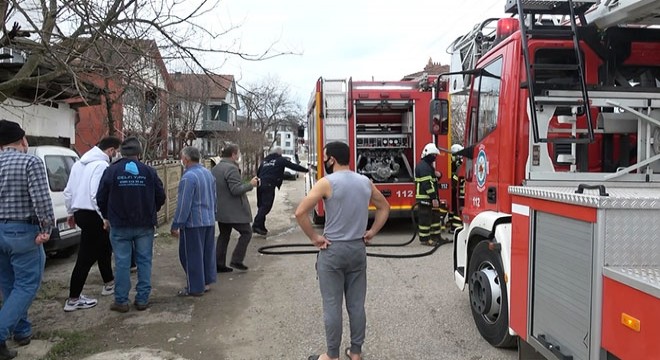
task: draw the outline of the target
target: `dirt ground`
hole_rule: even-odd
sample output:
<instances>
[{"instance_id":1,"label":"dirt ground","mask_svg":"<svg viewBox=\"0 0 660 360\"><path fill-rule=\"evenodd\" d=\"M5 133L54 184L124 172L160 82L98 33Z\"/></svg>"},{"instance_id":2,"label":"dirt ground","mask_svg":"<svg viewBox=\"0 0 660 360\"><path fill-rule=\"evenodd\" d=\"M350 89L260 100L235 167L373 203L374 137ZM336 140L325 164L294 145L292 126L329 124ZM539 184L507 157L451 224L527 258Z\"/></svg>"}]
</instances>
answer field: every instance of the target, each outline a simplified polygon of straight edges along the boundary
<instances>
[{"instance_id":1,"label":"dirt ground","mask_svg":"<svg viewBox=\"0 0 660 360\"><path fill-rule=\"evenodd\" d=\"M96 266L91 270L82 294L99 299L99 304L94 308L67 313L63 311L63 305L68 293L70 275L75 261L75 254L68 259L48 259L44 279L37 298L30 309L30 319L34 326L35 338L29 346L17 348L19 355L18 359L79 359L92 354L98 354L88 358L95 360L118 359L186 359L165 350L172 350L178 353L187 353L176 349L187 344L202 332L209 331L209 327L200 327L200 322L192 319L198 316L204 318L205 311L218 312L229 307L240 308L241 299L236 293L221 297L220 287L249 276L250 272L260 271L254 268L247 272L236 272L218 275L218 282L206 296L199 298L176 297L177 291L185 286L185 277L178 258L178 240L169 235L169 225L162 225L155 239L152 278L151 308L141 313L132 308L128 314L121 314L108 310L114 296L100 296L102 280ZM282 190L277 192L274 208L267 219L269 236L285 232L294 226L293 209L287 192L299 192L302 178L294 182L285 182ZM255 234L245 263L250 266L256 256L256 247L264 244L265 238ZM248 195L255 215L256 211L256 191L252 191ZM223 313L221 319L229 322L239 313ZM201 348L190 358L198 358L205 351ZM131 280L134 288L137 276L132 273ZM262 264L268 261L267 257L259 260ZM230 252L236 241L231 241ZM235 231L231 239L238 237ZM128 297L133 300L134 291Z\"/></svg>"}]
</instances>

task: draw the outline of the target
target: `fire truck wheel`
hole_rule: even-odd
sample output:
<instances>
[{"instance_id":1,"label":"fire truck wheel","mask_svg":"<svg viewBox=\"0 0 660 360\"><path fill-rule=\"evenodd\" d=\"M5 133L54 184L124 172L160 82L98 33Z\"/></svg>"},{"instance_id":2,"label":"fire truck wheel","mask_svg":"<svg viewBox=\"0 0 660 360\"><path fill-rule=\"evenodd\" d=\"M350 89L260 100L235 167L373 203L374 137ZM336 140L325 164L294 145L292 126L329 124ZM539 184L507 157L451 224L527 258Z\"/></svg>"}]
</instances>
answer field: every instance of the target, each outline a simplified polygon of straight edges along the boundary
<instances>
[{"instance_id":1,"label":"fire truck wheel","mask_svg":"<svg viewBox=\"0 0 660 360\"><path fill-rule=\"evenodd\" d=\"M468 273L469 291L470 301L473 318L482 337L495 347L513 347L517 339L508 333L508 303L506 287L503 281L503 268L498 253L489 249L490 240L484 240L477 244L473 251L470 260Z\"/></svg>"},{"instance_id":2,"label":"fire truck wheel","mask_svg":"<svg viewBox=\"0 0 660 360\"><path fill-rule=\"evenodd\" d=\"M312 220L313 224L317 225L321 225L324 224L325 220L326 219L322 216L319 216L315 209L313 209L312 214Z\"/></svg>"}]
</instances>

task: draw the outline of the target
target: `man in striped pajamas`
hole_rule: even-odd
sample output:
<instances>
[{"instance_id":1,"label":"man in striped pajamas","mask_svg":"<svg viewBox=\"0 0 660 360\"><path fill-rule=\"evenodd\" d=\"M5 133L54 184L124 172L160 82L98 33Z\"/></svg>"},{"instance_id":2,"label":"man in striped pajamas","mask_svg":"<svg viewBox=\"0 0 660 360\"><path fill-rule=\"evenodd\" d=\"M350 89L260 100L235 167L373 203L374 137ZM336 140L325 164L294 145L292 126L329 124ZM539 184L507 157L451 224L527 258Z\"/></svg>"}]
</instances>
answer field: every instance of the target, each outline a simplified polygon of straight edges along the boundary
<instances>
[{"instance_id":1,"label":"man in striped pajamas","mask_svg":"<svg viewBox=\"0 0 660 360\"><path fill-rule=\"evenodd\" d=\"M178 236L180 240L179 249L179 257L184 270L187 276L187 286L177 294L181 296L200 296L209 289L209 285L216 282L216 251L214 229L215 231L216 191L215 178L209 170L200 165L200 152L197 148L190 146L184 148L181 152L181 161L185 169L184 173L179 184L177 206L171 229L172 236Z\"/></svg>"}]
</instances>

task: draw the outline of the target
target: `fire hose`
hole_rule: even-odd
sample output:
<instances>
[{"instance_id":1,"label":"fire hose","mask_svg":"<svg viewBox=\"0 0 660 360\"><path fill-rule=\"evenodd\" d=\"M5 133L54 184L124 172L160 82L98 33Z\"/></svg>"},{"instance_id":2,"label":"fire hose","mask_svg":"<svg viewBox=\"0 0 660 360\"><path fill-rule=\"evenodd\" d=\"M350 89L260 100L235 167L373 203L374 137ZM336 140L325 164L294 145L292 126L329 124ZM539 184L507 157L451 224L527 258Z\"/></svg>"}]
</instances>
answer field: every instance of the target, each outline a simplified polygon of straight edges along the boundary
<instances>
[{"instance_id":1,"label":"fire hose","mask_svg":"<svg viewBox=\"0 0 660 360\"><path fill-rule=\"evenodd\" d=\"M295 243L291 244L282 244L265 246L258 248L258 253L266 255L290 255L313 254L317 254L320 250L288 250L282 251L273 249L292 248L298 248L313 247L314 245L310 243ZM381 258L395 258L399 259L410 258L417 258L431 255L436 252L439 247L449 242L439 241L428 251L422 253L410 254L384 254L367 252L367 256ZM411 244L418 235L418 229L415 214L417 207L416 203L411 210L411 219L414 229L412 237L407 242L388 244L376 244L368 243L365 245L369 248L382 247L402 247Z\"/></svg>"}]
</instances>

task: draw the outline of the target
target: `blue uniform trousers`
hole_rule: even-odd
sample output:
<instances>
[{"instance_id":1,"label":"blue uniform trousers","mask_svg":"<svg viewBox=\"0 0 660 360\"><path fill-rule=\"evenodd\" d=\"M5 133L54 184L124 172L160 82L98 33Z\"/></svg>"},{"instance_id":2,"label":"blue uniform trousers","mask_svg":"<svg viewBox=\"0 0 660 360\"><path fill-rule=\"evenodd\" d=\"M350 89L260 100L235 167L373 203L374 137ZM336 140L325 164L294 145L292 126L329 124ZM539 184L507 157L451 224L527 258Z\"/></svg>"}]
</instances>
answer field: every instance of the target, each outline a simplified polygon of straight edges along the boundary
<instances>
[{"instance_id":1,"label":"blue uniform trousers","mask_svg":"<svg viewBox=\"0 0 660 360\"><path fill-rule=\"evenodd\" d=\"M205 286L216 282L217 275L216 262L216 249L214 232L215 226L208 226L206 227L182 228L180 232L179 257L184 270L187 276L187 292L195 294L200 294L204 292Z\"/></svg>"}]
</instances>

